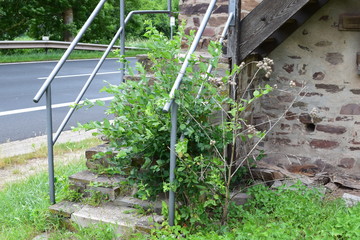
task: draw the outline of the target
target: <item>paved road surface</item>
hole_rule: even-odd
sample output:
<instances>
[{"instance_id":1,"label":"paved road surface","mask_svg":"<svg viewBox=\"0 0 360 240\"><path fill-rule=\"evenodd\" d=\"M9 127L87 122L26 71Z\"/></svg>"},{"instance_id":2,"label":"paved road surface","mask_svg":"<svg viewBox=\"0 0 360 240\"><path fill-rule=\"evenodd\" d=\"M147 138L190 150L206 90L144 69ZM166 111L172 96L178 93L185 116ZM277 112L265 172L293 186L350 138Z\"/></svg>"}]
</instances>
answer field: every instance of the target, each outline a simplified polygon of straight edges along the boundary
<instances>
[{"instance_id":1,"label":"paved road surface","mask_svg":"<svg viewBox=\"0 0 360 240\"><path fill-rule=\"evenodd\" d=\"M46 115L45 110L39 110L39 107L45 106L45 96L36 104L32 100L38 90L57 62L36 62L34 63L0 64L0 143L25 139L36 136L44 135L46 132ZM53 106L56 106L53 112L55 131L66 114L68 110L67 103L74 101L77 95L90 74L97 63L97 60L78 60L67 62L58 74L58 78L54 80L52 86ZM114 59L107 59L99 72L100 73L94 80L84 97L88 99L96 99L110 97L105 93L99 93L99 90L105 85L104 80L114 84L119 83L119 63ZM69 129L78 122L86 122L92 120L100 120L104 118L104 108L96 107L88 110L84 109L76 111L65 129ZM134 64L135 58L128 59Z\"/></svg>"}]
</instances>

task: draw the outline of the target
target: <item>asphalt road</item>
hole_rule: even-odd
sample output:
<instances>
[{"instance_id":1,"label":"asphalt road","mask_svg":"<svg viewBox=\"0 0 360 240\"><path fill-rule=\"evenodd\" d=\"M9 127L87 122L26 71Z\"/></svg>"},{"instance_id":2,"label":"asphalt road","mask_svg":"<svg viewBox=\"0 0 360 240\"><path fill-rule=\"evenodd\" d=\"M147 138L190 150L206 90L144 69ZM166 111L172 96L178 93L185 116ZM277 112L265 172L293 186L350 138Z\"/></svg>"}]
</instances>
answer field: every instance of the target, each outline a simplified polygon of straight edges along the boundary
<instances>
[{"instance_id":1,"label":"asphalt road","mask_svg":"<svg viewBox=\"0 0 360 240\"><path fill-rule=\"evenodd\" d=\"M39 103L34 103L33 99L38 90L56 64L56 62L35 62L31 63L0 64L0 143L21 140L46 134L46 111L42 110L45 105L45 94ZM54 130L55 131L65 116L69 108L66 104L73 102L87 79L97 63L97 60L77 60L67 62L60 71L57 78L52 82L52 102L53 106ZM114 84L120 83L119 74L119 64L116 59L107 59L104 63L88 90L83 99L93 99L106 98L111 97L105 93L101 93L98 91L106 85L105 81ZM95 108L77 110L67 125L66 129L76 126L78 121L84 123L93 120L100 120L104 118L104 107L93 107ZM135 62L135 58L129 58L132 66Z\"/></svg>"}]
</instances>

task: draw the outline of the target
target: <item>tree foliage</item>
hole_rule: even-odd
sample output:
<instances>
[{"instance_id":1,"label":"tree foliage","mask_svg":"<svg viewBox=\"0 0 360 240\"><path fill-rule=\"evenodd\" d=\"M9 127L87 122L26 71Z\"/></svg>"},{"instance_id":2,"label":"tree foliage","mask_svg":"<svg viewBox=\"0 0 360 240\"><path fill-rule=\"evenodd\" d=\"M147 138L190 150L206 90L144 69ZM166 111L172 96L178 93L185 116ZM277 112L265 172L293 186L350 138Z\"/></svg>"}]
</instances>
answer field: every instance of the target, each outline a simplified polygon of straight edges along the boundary
<instances>
[{"instance_id":1,"label":"tree foliage","mask_svg":"<svg viewBox=\"0 0 360 240\"><path fill-rule=\"evenodd\" d=\"M99 1L97 0L0 0L0 40L11 40L21 35L26 34L36 39L40 39L44 35L50 36L52 40L64 40L64 32L68 31L74 34L80 29L91 13ZM101 42L105 43L112 38L119 26L119 4L120 0L108 0L96 18L83 37L82 41L87 42ZM146 19L151 19L157 28L169 35L169 20L165 13L160 15L136 15L131 19L126 28L126 36L131 38L134 37L141 37L145 30L143 24ZM167 0L154 0L150 1L144 0L125 0L125 14L127 15L130 11L137 10L160 10L167 9ZM64 19L64 13L71 8L73 15L73 22L69 24L65 24ZM173 4L175 8L174 11L177 11L178 0L174 0Z\"/></svg>"}]
</instances>

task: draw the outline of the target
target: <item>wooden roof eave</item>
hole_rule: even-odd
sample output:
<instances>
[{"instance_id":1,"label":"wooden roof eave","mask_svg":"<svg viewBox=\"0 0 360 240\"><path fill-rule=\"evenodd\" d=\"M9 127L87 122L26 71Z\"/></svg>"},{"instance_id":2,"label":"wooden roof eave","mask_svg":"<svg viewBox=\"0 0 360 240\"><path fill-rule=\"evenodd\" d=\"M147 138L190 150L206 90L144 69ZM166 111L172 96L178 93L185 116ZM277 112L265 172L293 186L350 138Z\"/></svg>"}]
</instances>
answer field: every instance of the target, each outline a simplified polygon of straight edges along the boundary
<instances>
[{"instance_id":1,"label":"wooden roof eave","mask_svg":"<svg viewBox=\"0 0 360 240\"><path fill-rule=\"evenodd\" d=\"M307 20L329 0L263 0L260 4L245 17L240 23L240 42L238 50L238 54L240 61L243 60L252 53L260 54L266 56Z\"/></svg>"}]
</instances>

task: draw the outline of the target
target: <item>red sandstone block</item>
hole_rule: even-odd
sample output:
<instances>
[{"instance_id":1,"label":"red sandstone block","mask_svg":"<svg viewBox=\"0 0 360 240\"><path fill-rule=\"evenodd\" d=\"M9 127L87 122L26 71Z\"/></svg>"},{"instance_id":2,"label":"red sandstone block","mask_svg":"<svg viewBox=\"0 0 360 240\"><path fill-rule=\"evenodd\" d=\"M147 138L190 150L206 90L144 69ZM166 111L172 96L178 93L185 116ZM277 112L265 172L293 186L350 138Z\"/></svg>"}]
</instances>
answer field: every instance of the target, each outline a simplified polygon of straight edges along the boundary
<instances>
[{"instance_id":1,"label":"red sandstone block","mask_svg":"<svg viewBox=\"0 0 360 240\"><path fill-rule=\"evenodd\" d=\"M316 128L317 131L320 131L332 134L339 134L337 135L345 133L347 131L345 127L341 126L322 125L317 125Z\"/></svg>"},{"instance_id":2,"label":"red sandstone block","mask_svg":"<svg viewBox=\"0 0 360 240\"><path fill-rule=\"evenodd\" d=\"M339 143L335 141L325 140L315 139L310 142L310 146L313 148L326 149L333 149L339 146Z\"/></svg>"},{"instance_id":3,"label":"red sandstone block","mask_svg":"<svg viewBox=\"0 0 360 240\"><path fill-rule=\"evenodd\" d=\"M342 106L342 107L340 111L340 114L345 115L360 115L360 105L356 104L349 104Z\"/></svg>"},{"instance_id":4,"label":"red sandstone block","mask_svg":"<svg viewBox=\"0 0 360 240\"><path fill-rule=\"evenodd\" d=\"M354 167L353 166L355 165L355 159L353 158L345 158L341 159L339 164L337 165L340 167L349 169Z\"/></svg>"}]
</instances>

